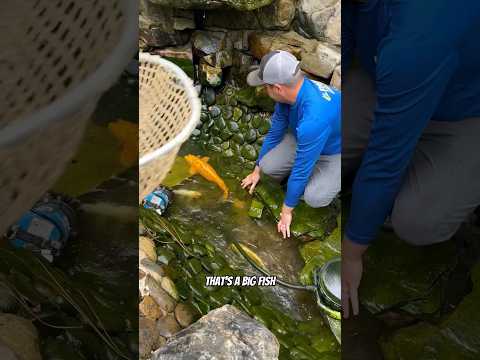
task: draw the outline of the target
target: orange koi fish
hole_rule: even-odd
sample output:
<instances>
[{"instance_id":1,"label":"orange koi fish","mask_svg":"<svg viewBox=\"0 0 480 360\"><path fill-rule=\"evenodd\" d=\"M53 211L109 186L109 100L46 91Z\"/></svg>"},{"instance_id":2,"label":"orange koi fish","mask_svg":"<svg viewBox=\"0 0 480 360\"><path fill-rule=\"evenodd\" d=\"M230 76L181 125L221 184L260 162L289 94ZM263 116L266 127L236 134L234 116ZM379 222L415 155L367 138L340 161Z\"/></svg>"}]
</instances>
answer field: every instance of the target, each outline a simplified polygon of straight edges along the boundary
<instances>
[{"instance_id":1,"label":"orange koi fish","mask_svg":"<svg viewBox=\"0 0 480 360\"><path fill-rule=\"evenodd\" d=\"M185 159L190 166L190 172L192 175L199 174L207 180L217 185L224 193L223 198L227 199L229 192L228 188L220 177L214 169L208 162L209 158L207 157L203 157L201 158L190 154L185 156Z\"/></svg>"}]
</instances>

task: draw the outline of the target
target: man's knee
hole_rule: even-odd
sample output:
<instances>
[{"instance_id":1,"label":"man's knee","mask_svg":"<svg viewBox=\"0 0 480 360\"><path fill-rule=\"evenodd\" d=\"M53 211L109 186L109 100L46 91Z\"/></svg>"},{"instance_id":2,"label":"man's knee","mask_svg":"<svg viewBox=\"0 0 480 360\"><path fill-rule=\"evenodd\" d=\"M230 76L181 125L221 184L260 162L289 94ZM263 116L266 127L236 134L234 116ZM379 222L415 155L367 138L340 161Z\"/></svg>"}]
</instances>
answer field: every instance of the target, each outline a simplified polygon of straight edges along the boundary
<instances>
[{"instance_id":1,"label":"man's knee","mask_svg":"<svg viewBox=\"0 0 480 360\"><path fill-rule=\"evenodd\" d=\"M316 191L312 188L307 187L304 194L304 200L307 205L314 208L325 207L331 204L337 194L333 191L328 192Z\"/></svg>"},{"instance_id":2,"label":"man's knee","mask_svg":"<svg viewBox=\"0 0 480 360\"><path fill-rule=\"evenodd\" d=\"M285 177L279 170L278 163L277 163L271 159L270 159L266 156L265 156L259 161L259 166L262 172L275 180L280 181Z\"/></svg>"},{"instance_id":3,"label":"man's knee","mask_svg":"<svg viewBox=\"0 0 480 360\"><path fill-rule=\"evenodd\" d=\"M433 216L420 208L415 209L410 206L398 206L396 205L392 213L392 226L397 236L408 243L415 246L423 246L442 242L448 240L453 234L442 227L440 218Z\"/></svg>"}]
</instances>

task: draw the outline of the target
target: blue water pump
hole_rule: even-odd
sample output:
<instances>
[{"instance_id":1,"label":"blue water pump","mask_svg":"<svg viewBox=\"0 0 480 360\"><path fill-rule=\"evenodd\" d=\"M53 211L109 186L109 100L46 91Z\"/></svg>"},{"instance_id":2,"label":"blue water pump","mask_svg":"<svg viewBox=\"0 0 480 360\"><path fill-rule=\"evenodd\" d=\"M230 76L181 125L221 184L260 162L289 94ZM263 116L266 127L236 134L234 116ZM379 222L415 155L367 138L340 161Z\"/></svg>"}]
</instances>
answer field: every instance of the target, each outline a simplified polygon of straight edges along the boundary
<instances>
[{"instance_id":1,"label":"blue water pump","mask_svg":"<svg viewBox=\"0 0 480 360\"><path fill-rule=\"evenodd\" d=\"M31 210L24 214L9 230L8 237L13 247L26 249L39 254L51 262L60 255L68 240L75 236L77 223L76 215L72 201L64 199L60 196L55 196L49 194L33 206Z\"/></svg>"},{"instance_id":2,"label":"blue water pump","mask_svg":"<svg viewBox=\"0 0 480 360\"><path fill-rule=\"evenodd\" d=\"M161 186L156 188L153 192L150 193L145 196L142 202L142 206L147 209L152 209L160 215L164 213L169 205L173 199L173 192L167 189L166 187Z\"/></svg>"}]
</instances>

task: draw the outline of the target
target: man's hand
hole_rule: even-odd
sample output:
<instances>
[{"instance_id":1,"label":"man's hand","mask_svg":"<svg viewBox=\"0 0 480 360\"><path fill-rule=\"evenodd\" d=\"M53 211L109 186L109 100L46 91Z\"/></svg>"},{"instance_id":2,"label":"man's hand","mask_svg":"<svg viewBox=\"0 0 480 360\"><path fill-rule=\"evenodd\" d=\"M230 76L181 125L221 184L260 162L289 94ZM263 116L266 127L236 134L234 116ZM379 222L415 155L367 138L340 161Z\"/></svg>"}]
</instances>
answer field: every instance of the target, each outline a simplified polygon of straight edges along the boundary
<instances>
[{"instance_id":1,"label":"man's hand","mask_svg":"<svg viewBox=\"0 0 480 360\"><path fill-rule=\"evenodd\" d=\"M341 281L342 285L341 298L344 318L348 318L350 314L350 303L353 311L353 315L358 315L359 310L358 293L358 289L362 277L363 267L362 255L368 247L367 245L362 245L354 243L345 236L342 243Z\"/></svg>"},{"instance_id":2,"label":"man's hand","mask_svg":"<svg viewBox=\"0 0 480 360\"><path fill-rule=\"evenodd\" d=\"M280 214L280 219L277 225L277 230L282 233L284 239L288 237L290 237L290 226L292 221L293 213L293 208L289 207L284 204L282 208L282 210Z\"/></svg>"},{"instance_id":3,"label":"man's hand","mask_svg":"<svg viewBox=\"0 0 480 360\"><path fill-rule=\"evenodd\" d=\"M260 167L257 165L251 174L250 174L242 180L241 185L244 189L248 187L249 187L249 193L252 194L256 186L260 179Z\"/></svg>"}]
</instances>

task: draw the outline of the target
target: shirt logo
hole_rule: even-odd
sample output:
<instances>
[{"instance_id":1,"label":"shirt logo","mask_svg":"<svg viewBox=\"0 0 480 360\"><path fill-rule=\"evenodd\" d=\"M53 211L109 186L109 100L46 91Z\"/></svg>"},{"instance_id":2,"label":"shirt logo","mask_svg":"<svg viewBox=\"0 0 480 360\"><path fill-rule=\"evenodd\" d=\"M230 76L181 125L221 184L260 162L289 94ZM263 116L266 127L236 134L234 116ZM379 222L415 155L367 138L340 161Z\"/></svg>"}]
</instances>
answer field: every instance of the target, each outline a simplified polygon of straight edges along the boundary
<instances>
[{"instance_id":1,"label":"shirt logo","mask_svg":"<svg viewBox=\"0 0 480 360\"><path fill-rule=\"evenodd\" d=\"M331 98L330 94L334 95L332 94L336 93L327 85L321 82L315 81L314 82L317 86L321 92L322 94L323 99L330 102L332 98Z\"/></svg>"}]
</instances>

